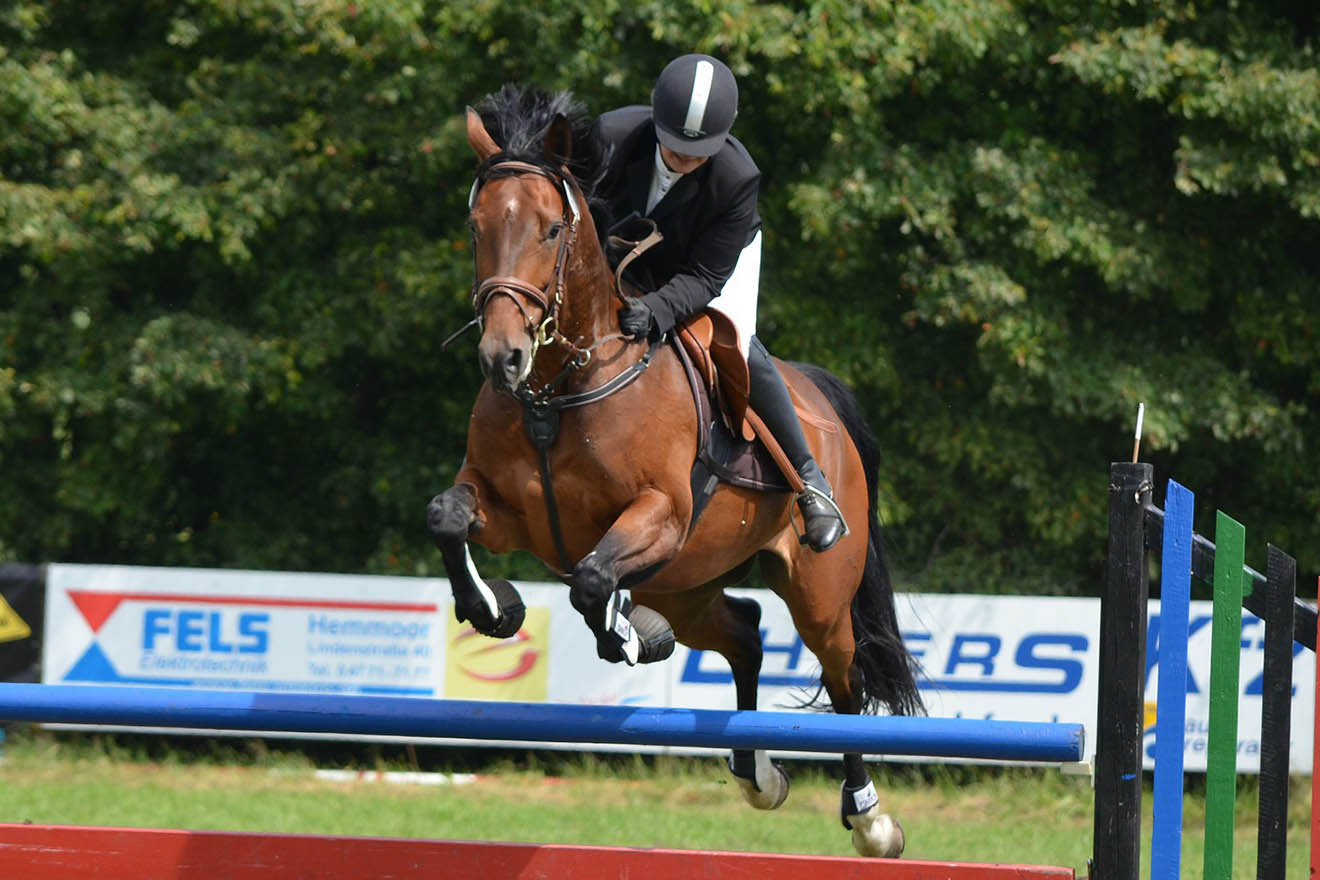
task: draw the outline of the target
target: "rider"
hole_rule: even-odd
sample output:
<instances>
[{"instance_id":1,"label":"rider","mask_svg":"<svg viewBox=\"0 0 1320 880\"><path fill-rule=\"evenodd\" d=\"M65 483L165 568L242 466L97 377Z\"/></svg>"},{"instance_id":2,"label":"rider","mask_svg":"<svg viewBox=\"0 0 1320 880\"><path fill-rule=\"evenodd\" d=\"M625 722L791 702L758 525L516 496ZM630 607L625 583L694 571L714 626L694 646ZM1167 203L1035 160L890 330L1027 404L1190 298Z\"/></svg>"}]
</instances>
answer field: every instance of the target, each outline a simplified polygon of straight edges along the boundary
<instances>
[{"instance_id":1,"label":"rider","mask_svg":"<svg viewBox=\"0 0 1320 880\"><path fill-rule=\"evenodd\" d=\"M627 275L649 294L627 298L618 315L623 332L637 338L666 333L705 307L715 308L732 318L750 374L749 402L773 434L807 487L796 499L804 521L804 542L818 552L830 548L847 530L829 484L810 452L786 385L755 332L762 236L757 201L760 172L742 143L729 133L737 113L738 89L734 75L724 63L708 55L688 54L671 61L660 74L651 95L651 106L631 105L602 114L596 124L597 135L613 148L600 190L622 225L640 216L653 220L664 238L632 263Z\"/></svg>"}]
</instances>

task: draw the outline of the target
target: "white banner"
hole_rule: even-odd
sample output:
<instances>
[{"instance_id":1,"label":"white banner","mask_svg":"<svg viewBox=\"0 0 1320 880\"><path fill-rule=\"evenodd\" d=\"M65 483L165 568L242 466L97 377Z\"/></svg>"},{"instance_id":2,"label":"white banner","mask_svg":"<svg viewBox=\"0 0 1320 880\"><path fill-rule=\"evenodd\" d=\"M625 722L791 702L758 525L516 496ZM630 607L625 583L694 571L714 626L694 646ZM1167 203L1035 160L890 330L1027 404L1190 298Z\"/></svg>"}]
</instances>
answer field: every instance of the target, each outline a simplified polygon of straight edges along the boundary
<instances>
[{"instance_id":1,"label":"white banner","mask_svg":"<svg viewBox=\"0 0 1320 880\"><path fill-rule=\"evenodd\" d=\"M632 668L598 660L594 638L568 600L567 587L555 584L519 584L528 613L519 634L502 642L486 638L454 620L448 583L444 579L107 566L50 565L48 579L42 678L45 683L87 683L322 692L592 704L735 708L733 681L723 657L678 646L668 662ZM917 594L898 594L899 627L922 668L922 695L930 716L1078 722L1086 726L1088 758L1094 752L1098 669L1099 602L1095 599ZM818 664L796 633L784 603L767 590L730 590L761 602L764 656L758 708L792 711L816 693ZM1193 602L1185 744L1188 770L1204 770L1211 603ZM1239 770L1258 771L1263 624L1244 611L1239 708ZM1311 772L1314 662L1299 646L1294 674L1291 768L1300 773ZM1159 603L1151 603L1148 639L1147 746L1153 741Z\"/></svg>"}]
</instances>

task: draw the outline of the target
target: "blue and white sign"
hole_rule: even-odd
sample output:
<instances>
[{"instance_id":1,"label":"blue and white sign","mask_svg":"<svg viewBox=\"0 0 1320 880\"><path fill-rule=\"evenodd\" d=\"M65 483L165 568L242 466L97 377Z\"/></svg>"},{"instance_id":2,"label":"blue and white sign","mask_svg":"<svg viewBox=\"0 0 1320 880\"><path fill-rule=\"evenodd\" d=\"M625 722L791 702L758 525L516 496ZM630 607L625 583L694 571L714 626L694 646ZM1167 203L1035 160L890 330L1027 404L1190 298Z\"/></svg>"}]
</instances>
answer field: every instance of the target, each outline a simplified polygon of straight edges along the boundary
<instances>
[{"instance_id":1,"label":"blue and white sign","mask_svg":"<svg viewBox=\"0 0 1320 880\"><path fill-rule=\"evenodd\" d=\"M449 585L444 579L104 566L49 565L42 678L45 683L88 683L398 695L592 704L732 709L736 701L729 667L720 655L678 647L669 662L632 668L600 662L591 633L568 601L568 589L559 584L520 584L528 616L516 637L490 641L454 619ZM1099 670L1099 601L1081 598L898 594L899 626L920 667L919 685L929 715L983 719L1080 722L1086 726L1088 755L1094 753ZM770 592L740 589L729 592L759 601L764 654L758 709L798 709L818 693L818 662L796 633L785 604ZM1211 603L1191 603L1185 758L1188 770L1204 770L1207 737ZM1238 770L1258 771L1264 627L1248 613L1242 621ZM1295 666L1291 758L1294 772L1310 773L1315 666L1308 651ZM1147 643L1147 746L1153 738L1160 603L1151 602Z\"/></svg>"},{"instance_id":2,"label":"blue and white sign","mask_svg":"<svg viewBox=\"0 0 1320 880\"><path fill-rule=\"evenodd\" d=\"M47 573L47 628L43 646L43 682L118 684L421 696L437 695L444 672L444 637L436 616L447 596L447 582L399 578L371 578L291 573L52 565ZM407 592L407 601L393 600L391 592Z\"/></svg>"}]
</instances>

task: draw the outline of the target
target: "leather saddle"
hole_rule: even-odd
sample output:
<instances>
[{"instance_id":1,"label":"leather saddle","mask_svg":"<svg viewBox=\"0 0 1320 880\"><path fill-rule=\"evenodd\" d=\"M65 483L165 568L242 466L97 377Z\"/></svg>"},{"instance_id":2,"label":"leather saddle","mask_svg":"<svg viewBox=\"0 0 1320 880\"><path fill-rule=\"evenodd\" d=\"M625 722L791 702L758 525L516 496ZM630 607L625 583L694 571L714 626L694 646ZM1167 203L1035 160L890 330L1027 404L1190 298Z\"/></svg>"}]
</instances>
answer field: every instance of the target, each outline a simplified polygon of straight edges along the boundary
<instances>
[{"instance_id":1,"label":"leather saddle","mask_svg":"<svg viewBox=\"0 0 1320 880\"><path fill-rule=\"evenodd\" d=\"M710 399L718 404L717 408L734 434L749 442L755 439L755 432L747 417L750 383L749 368L739 349L737 332L729 318L720 312L707 308L676 327L675 336L697 372Z\"/></svg>"},{"instance_id":2,"label":"leather saddle","mask_svg":"<svg viewBox=\"0 0 1320 880\"><path fill-rule=\"evenodd\" d=\"M689 532L694 528L702 512L721 481L762 492L789 492L794 490L764 443L758 440L751 422L756 419L747 402L749 384L748 367L736 344L737 336L729 319L720 313L708 309L687 320L676 329L670 342L684 367L698 412L698 454L691 473L693 508Z\"/></svg>"}]
</instances>

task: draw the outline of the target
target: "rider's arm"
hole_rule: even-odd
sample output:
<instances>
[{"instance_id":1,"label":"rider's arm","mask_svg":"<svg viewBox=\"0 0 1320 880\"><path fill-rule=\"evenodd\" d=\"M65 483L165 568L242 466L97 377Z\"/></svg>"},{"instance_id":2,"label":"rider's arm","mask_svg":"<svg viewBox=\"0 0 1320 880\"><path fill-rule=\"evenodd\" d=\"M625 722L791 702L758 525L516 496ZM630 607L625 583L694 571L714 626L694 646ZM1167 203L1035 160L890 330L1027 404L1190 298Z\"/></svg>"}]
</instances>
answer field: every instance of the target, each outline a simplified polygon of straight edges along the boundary
<instances>
[{"instance_id":1,"label":"rider's arm","mask_svg":"<svg viewBox=\"0 0 1320 880\"><path fill-rule=\"evenodd\" d=\"M717 192L716 197L727 206L695 233L686 259L667 282L644 298L653 311L658 329L664 333L703 308L720 293L735 267L742 251L753 236L753 230L758 218L757 205L758 175L743 177L725 193Z\"/></svg>"}]
</instances>

